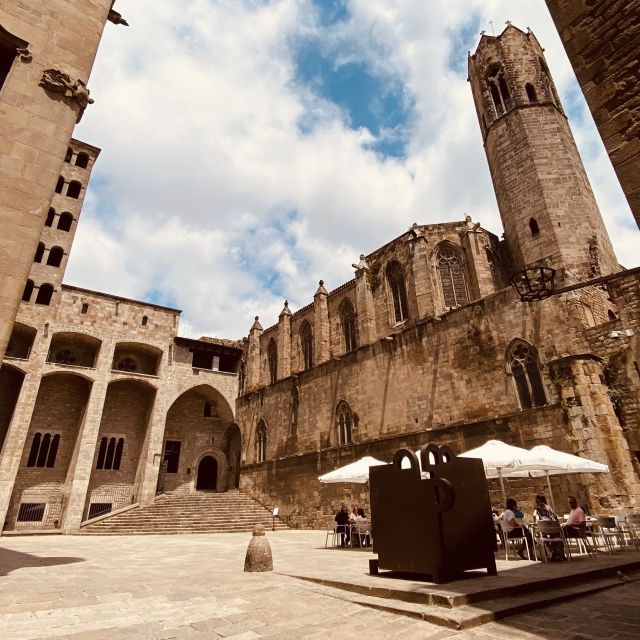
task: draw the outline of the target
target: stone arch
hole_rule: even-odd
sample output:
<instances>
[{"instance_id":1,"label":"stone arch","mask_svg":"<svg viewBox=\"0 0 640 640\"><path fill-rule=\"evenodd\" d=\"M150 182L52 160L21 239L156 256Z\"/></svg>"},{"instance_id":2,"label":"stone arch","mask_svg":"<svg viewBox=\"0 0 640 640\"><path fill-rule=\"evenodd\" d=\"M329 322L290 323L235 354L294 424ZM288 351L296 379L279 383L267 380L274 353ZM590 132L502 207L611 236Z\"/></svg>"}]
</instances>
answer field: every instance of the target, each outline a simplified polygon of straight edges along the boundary
<instances>
[{"instance_id":1,"label":"stone arch","mask_svg":"<svg viewBox=\"0 0 640 640\"><path fill-rule=\"evenodd\" d=\"M542 376L541 365L536 347L524 339L517 338L512 340L506 351L506 359L505 364L508 374L512 379L520 410L547 405L547 394Z\"/></svg>"},{"instance_id":2,"label":"stone arch","mask_svg":"<svg viewBox=\"0 0 640 640\"><path fill-rule=\"evenodd\" d=\"M441 311L446 311L467 304L470 299L468 287L467 262L462 247L446 240L437 244L431 255L431 259L436 275L438 299Z\"/></svg>"},{"instance_id":3,"label":"stone arch","mask_svg":"<svg viewBox=\"0 0 640 640\"><path fill-rule=\"evenodd\" d=\"M215 462L215 486L210 489L219 492L223 492L227 490L228 462L225 455L220 449L212 448L208 448L200 452L194 459L192 468L193 472L192 491L207 490L207 488L202 486L198 489L199 479L198 477L201 470L200 465L208 458L212 458Z\"/></svg>"},{"instance_id":4,"label":"stone arch","mask_svg":"<svg viewBox=\"0 0 640 640\"><path fill-rule=\"evenodd\" d=\"M46 362L52 363L63 364L91 368L95 368L102 343L100 339L88 333L80 332L71 332L62 331L56 332L52 335Z\"/></svg>"},{"instance_id":5,"label":"stone arch","mask_svg":"<svg viewBox=\"0 0 640 640\"><path fill-rule=\"evenodd\" d=\"M149 375L157 375L163 352L159 347L142 342L119 342L115 345L112 366L112 371L133 372Z\"/></svg>"}]
</instances>

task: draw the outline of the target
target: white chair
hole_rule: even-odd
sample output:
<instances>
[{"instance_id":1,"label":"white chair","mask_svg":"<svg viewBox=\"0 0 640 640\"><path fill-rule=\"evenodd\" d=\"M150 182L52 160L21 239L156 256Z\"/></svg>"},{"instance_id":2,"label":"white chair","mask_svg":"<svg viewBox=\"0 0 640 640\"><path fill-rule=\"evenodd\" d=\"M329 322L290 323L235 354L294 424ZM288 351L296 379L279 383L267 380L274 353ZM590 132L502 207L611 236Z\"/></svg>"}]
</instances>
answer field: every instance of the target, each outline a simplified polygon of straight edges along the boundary
<instances>
[{"instance_id":1,"label":"white chair","mask_svg":"<svg viewBox=\"0 0 640 640\"><path fill-rule=\"evenodd\" d=\"M620 530L617 525L616 520L614 516L598 516L594 527L594 535L601 540L606 551L610 552L614 552L617 544L622 548L622 535Z\"/></svg>"},{"instance_id":2,"label":"white chair","mask_svg":"<svg viewBox=\"0 0 640 640\"><path fill-rule=\"evenodd\" d=\"M514 544L519 547L522 542L524 542L528 559L531 560L531 550L529 546L528 540L520 528L520 535L516 537L509 537L509 531L504 520L500 520L500 524L502 531L502 537L504 541L505 555L505 560L509 560L509 545ZM534 552L534 560L535 558L535 550ZM518 532L518 529L514 530Z\"/></svg>"},{"instance_id":3,"label":"white chair","mask_svg":"<svg viewBox=\"0 0 640 640\"><path fill-rule=\"evenodd\" d=\"M328 525L327 532L326 530L325 548L327 548L328 544L329 537L332 536L333 540L332 542L332 546L337 546L337 542L338 532L337 528L338 526L334 519L331 519Z\"/></svg>"},{"instance_id":4,"label":"white chair","mask_svg":"<svg viewBox=\"0 0 640 640\"><path fill-rule=\"evenodd\" d=\"M352 530L352 547L353 545L353 538L357 536L359 545L361 548L365 546L369 546L371 543L371 524L369 520L357 520Z\"/></svg>"},{"instance_id":5,"label":"white chair","mask_svg":"<svg viewBox=\"0 0 640 640\"><path fill-rule=\"evenodd\" d=\"M536 543L538 547L538 555L544 562L548 562L547 548L551 548L551 544L560 544L562 547L562 552L571 560L571 552L566 542L562 528L558 521L544 520L538 520L535 533L536 537Z\"/></svg>"}]
</instances>

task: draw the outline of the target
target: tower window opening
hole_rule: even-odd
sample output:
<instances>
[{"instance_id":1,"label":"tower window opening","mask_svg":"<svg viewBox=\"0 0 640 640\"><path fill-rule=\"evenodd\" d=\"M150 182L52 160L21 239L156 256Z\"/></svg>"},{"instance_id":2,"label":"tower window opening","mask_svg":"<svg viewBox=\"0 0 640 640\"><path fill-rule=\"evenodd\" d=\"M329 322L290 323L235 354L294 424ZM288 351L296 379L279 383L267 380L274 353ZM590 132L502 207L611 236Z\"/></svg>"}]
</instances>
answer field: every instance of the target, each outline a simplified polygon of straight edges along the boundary
<instances>
[{"instance_id":1,"label":"tower window opening","mask_svg":"<svg viewBox=\"0 0 640 640\"><path fill-rule=\"evenodd\" d=\"M531 83L527 83L525 86L526 93L529 101L531 103L537 103L538 101L537 95L534 87Z\"/></svg>"},{"instance_id":2,"label":"tower window opening","mask_svg":"<svg viewBox=\"0 0 640 640\"><path fill-rule=\"evenodd\" d=\"M498 66L493 66L490 70L487 76L487 81L491 94L497 116L499 117L511 108L511 99L507 84L505 80L503 70Z\"/></svg>"},{"instance_id":3,"label":"tower window opening","mask_svg":"<svg viewBox=\"0 0 640 640\"><path fill-rule=\"evenodd\" d=\"M146 326L148 323L148 317L145 315L143 315L141 320L141 324L144 326Z\"/></svg>"},{"instance_id":4,"label":"tower window opening","mask_svg":"<svg viewBox=\"0 0 640 640\"><path fill-rule=\"evenodd\" d=\"M52 208L50 208L45 222L45 226L50 227L52 228L55 217L55 210Z\"/></svg>"},{"instance_id":5,"label":"tower window opening","mask_svg":"<svg viewBox=\"0 0 640 640\"><path fill-rule=\"evenodd\" d=\"M408 308L406 288L404 276L402 268L398 262L393 261L388 264L386 271L387 279L392 297L393 305L393 315L396 323L402 322L408 318Z\"/></svg>"},{"instance_id":6,"label":"tower window opening","mask_svg":"<svg viewBox=\"0 0 640 640\"><path fill-rule=\"evenodd\" d=\"M82 152L78 154L76 158L75 165L81 168L87 168L89 160L89 156L86 152Z\"/></svg>"},{"instance_id":7,"label":"tower window opening","mask_svg":"<svg viewBox=\"0 0 640 640\"><path fill-rule=\"evenodd\" d=\"M499 77L499 81L500 93L506 110L511 109L511 100L507 84L502 73L501 73Z\"/></svg>"},{"instance_id":8,"label":"tower window opening","mask_svg":"<svg viewBox=\"0 0 640 640\"><path fill-rule=\"evenodd\" d=\"M89 309L89 304L87 303L83 303L81 309L81 313L83 314L87 314Z\"/></svg>"},{"instance_id":9,"label":"tower window opening","mask_svg":"<svg viewBox=\"0 0 640 640\"><path fill-rule=\"evenodd\" d=\"M66 163L70 163L73 155L73 151L71 147L67 147L69 148L67 149L64 161Z\"/></svg>"},{"instance_id":10,"label":"tower window opening","mask_svg":"<svg viewBox=\"0 0 640 640\"><path fill-rule=\"evenodd\" d=\"M509 366L512 374L521 410L543 406L547 403L538 360L536 352L532 346L522 341L518 341L509 349L508 356Z\"/></svg>"},{"instance_id":11,"label":"tower window opening","mask_svg":"<svg viewBox=\"0 0 640 640\"><path fill-rule=\"evenodd\" d=\"M498 87L494 83L490 82L490 89L495 109L496 109L496 115L501 116L504 112L504 108Z\"/></svg>"},{"instance_id":12,"label":"tower window opening","mask_svg":"<svg viewBox=\"0 0 640 640\"><path fill-rule=\"evenodd\" d=\"M36 252L34 256L34 262L37 263L41 263L43 256L45 248L44 242L43 244L41 241L38 245Z\"/></svg>"},{"instance_id":13,"label":"tower window opening","mask_svg":"<svg viewBox=\"0 0 640 640\"><path fill-rule=\"evenodd\" d=\"M356 316L352 302L346 297L340 305L340 314L345 346L345 352L349 352L355 350L357 347L357 335Z\"/></svg>"},{"instance_id":14,"label":"tower window opening","mask_svg":"<svg viewBox=\"0 0 640 640\"><path fill-rule=\"evenodd\" d=\"M53 290L53 285L47 283L40 285L36 299L34 303L44 305L48 305L50 304L54 289Z\"/></svg>"},{"instance_id":15,"label":"tower window opening","mask_svg":"<svg viewBox=\"0 0 640 640\"><path fill-rule=\"evenodd\" d=\"M278 361L277 347L274 339L272 338L269 343L267 351L268 370L269 376L269 380L270 384L276 383L278 374L277 359Z\"/></svg>"},{"instance_id":16,"label":"tower window opening","mask_svg":"<svg viewBox=\"0 0 640 640\"><path fill-rule=\"evenodd\" d=\"M68 212L63 212L60 216L57 226L58 230L66 231L70 231L73 220L72 214Z\"/></svg>"},{"instance_id":17,"label":"tower window opening","mask_svg":"<svg viewBox=\"0 0 640 640\"><path fill-rule=\"evenodd\" d=\"M47 266L59 267L61 263L64 256L64 250L60 247L56 246L51 248L47 261Z\"/></svg>"},{"instance_id":18,"label":"tower window opening","mask_svg":"<svg viewBox=\"0 0 640 640\"><path fill-rule=\"evenodd\" d=\"M206 417L211 418L213 414L212 413L212 406L210 402L206 401L204 404L204 417Z\"/></svg>"},{"instance_id":19,"label":"tower window opening","mask_svg":"<svg viewBox=\"0 0 640 640\"><path fill-rule=\"evenodd\" d=\"M536 219L534 218L530 218L529 222L529 226L531 233L533 237L540 235L540 231L538 223Z\"/></svg>"},{"instance_id":20,"label":"tower window opening","mask_svg":"<svg viewBox=\"0 0 640 640\"><path fill-rule=\"evenodd\" d=\"M32 299L31 298L33 291L34 287L34 283L33 281L29 279L26 283L22 298L23 301L28 302Z\"/></svg>"},{"instance_id":21,"label":"tower window opening","mask_svg":"<svg viewBox=\"0 0 640 640\"><path fill-rule=\"evenodd\" d=\"M82 188L81 183L77 181L73 181L69 183L66 196L71 198L78 199Z\"/></svg>"},{"instance_id":22,"label":"tower window opening","mask_svg":"<svg viewBox=\"0 0 640 640\"><path fill-rule=\"evenodd\" d=\"M56 193L61 194L63 190L65 182L63 177L61 175L58 179L55 190Z\"/></svg>"}]
</instances>

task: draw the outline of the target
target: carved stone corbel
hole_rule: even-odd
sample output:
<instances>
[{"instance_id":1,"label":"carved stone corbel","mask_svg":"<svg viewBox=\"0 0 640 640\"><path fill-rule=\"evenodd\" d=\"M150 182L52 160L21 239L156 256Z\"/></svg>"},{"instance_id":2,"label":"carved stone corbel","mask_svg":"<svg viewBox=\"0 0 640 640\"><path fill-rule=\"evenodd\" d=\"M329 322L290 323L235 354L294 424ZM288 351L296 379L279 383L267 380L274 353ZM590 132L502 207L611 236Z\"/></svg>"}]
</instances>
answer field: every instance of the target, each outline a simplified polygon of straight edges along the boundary
<instances>
[{"instance_id":1,"label":"carved stone corbel","mask_svg":"<svg viewBox=\"0 0 640 640\"><path fill-rule=\"evenodd\" d=\"M47 91L53 93L61 93L70 106L77 105L79 108L76 124L80 122L83 114L87 106L94 103L93 99L89 97L89 91L84 82L80 79L73 81L69 75L57 69L48 69L43 72L39 85Z\"/></svg>"}]
</instances>

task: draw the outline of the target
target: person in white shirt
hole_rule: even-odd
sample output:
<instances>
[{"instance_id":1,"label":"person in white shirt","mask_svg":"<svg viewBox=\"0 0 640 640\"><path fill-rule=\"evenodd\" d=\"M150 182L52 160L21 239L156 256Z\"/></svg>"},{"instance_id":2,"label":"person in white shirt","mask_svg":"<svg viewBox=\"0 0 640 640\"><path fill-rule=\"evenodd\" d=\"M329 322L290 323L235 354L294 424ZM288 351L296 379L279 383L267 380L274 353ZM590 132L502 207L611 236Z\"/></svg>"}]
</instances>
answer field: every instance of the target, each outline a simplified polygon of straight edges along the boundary
<instances>
[{"instance_id":1,"label":"person in white shirt","mask_svg":"<svg viewBox=\"0 0 640 640\"><path fill-rule=\"evenodd\" d=\"M530 531L524 526L524 522L516 517L515 513L518 509L517 501L512 498L508 498L506 504L506 509L499 518L503 522L502 526L505 533L508 538L522 538L523 540L517 551L518 554L523 560L526 547L524 539L527 541L529 549L534 548Z\"/></svg>"}]
</instances>

